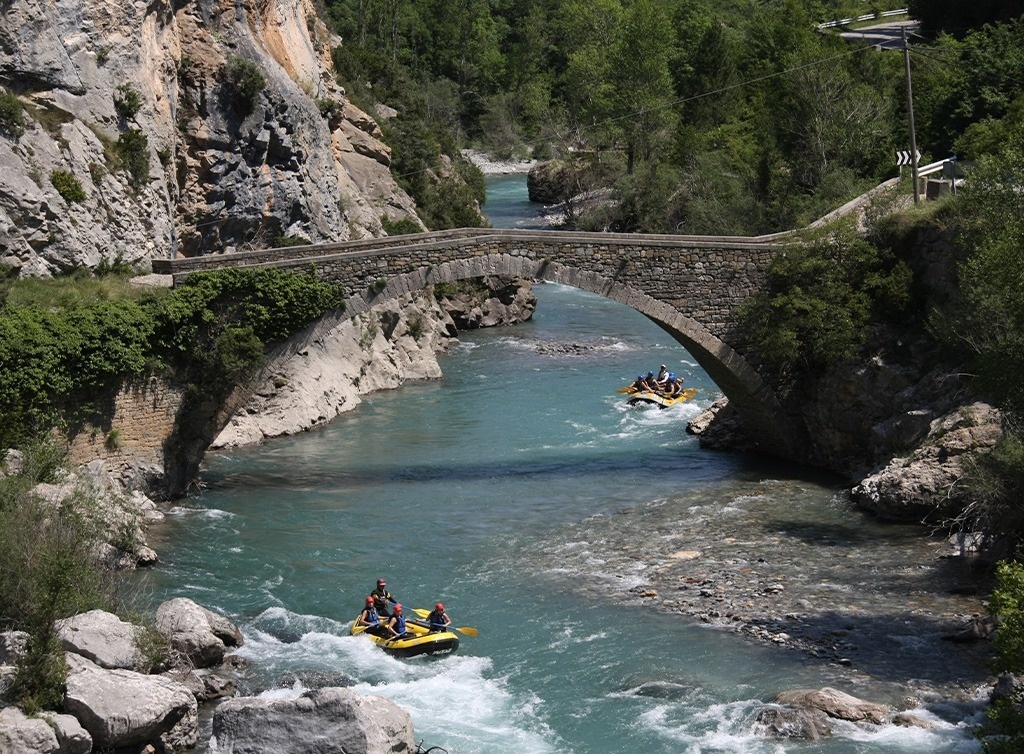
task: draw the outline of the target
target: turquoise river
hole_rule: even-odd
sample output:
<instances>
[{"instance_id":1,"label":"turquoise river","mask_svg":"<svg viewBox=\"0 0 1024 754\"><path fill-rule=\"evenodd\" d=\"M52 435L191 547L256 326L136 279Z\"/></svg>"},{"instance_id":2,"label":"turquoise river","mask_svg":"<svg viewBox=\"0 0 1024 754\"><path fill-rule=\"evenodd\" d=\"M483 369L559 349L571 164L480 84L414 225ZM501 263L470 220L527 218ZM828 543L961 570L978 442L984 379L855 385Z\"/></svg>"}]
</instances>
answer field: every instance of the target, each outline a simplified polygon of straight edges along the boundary
<instances>
[{"instance_id":1,"label":"turquoise river","mask_svg":"<svg viewBox=\"0 0 1024 754\"><path fill-rule=\"evenodd\" d=\"M163 562L144 577L154 601L186 595L237 622L246 639L239 653L253 661L246 692L292 697L313 683L338 680L365 694L386 695L411 713L418 739L457 754L568 752L578 754L849 752L977 752L969 731L976 705L916 708L930 728L841 726L831 740L803 742L763 738L752 731L751 718L781 690L836 685L867 697L865 690L844 685L844 669L792 650L713 629L679 615L649 613L629 589L644 583L644 563L621 554L620 543L641 549L682 520L699 518L707 536L736 531L736 510L756 500L760 518L812 511L799 537L814 537L814 527L853 522L877 540L906 533L878 526L848 505L837 482L734 454L705 451L685 431L686 423L721 394L683 349L644 317L616 303L566 287L537 285L539 305L531 323L469 334L442 361L443 379L369 395L359 407L321 430L207 457L204 492L174 505L169 521L151 536ZM439 658L392 659L364 639L347 636L350 624L378 576L408 607L427 607L442 599L457 626L475 626L480 636L463 638L457 653ZM695 401L666 410L629 408L615 389L664 362L700 391ZM529 224L523 176L493 178L490 205L496 225ZM766 559L800 544L776 533L764 543ZM892 682L883 693L900 696Z\"/></svg>"}]
</instances>

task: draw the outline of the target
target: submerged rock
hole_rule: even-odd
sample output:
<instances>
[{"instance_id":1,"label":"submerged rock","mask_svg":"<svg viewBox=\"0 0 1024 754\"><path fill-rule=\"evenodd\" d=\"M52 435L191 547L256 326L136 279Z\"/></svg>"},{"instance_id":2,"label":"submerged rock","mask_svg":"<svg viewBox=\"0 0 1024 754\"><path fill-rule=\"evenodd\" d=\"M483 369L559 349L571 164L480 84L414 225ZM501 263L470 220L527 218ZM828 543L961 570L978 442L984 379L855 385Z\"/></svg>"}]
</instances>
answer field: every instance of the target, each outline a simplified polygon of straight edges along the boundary
<instances>
[{"instance_id":1,"label":"submerged rock","mask_svg":"<svg viewBox=\"0 0 1024 754\"><path fill-rule=\"evenodd\" d=\"M761 709L754 719L753 729L756 734L779 738L796 738L814 740L831 736L832 732L832 725L827 715L819 710L813 709L800 709L778 706L769 706Z\"/></svg>"},{"instance_id":2,"label":"submerged rock","mask_svg":"<svg viewBox=\"0 0 1024 754\"><path fill-rule=\"evenodd\" d=\"M819 710L829 717L852 722L864 722L880 725L887 721L892 711L887 706L868 702L836 689L827 687L819 690L798 690L780 693L775 700L781 704L802 709Z\"/></svg>"}]
</instances>

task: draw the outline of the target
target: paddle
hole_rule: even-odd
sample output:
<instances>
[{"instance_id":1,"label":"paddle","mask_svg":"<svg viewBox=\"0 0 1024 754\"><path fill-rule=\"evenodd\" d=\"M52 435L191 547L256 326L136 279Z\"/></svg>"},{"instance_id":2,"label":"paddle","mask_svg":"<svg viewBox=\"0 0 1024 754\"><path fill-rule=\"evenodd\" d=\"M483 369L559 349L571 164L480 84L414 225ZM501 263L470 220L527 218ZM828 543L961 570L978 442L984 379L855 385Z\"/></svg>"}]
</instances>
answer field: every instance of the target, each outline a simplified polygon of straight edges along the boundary
<instances>
[{"instance_id":1,"label":"paddle","mask_svg":"<svg viewBox=\"0 0 1024 754\"><path fill-rule=\"evenodd\" d=\"M461 627L453 627L455 631L470 636L476 637L479 633L478 629L472 627L465 626ZM425 609L417 608L412 610L418 616L425 619L429 617L430 611Z\"/></svg>"},{"instance_id":2,"label":"paddle","mask_svg":"<svg viewBox=\"0 0 1024 754\"><path fill-rule=\"evenodd\" d=\"M615 391L618 393L630 393L635 391L635 388L631 386L619 388Z\"/></svg>"}]
</instances>

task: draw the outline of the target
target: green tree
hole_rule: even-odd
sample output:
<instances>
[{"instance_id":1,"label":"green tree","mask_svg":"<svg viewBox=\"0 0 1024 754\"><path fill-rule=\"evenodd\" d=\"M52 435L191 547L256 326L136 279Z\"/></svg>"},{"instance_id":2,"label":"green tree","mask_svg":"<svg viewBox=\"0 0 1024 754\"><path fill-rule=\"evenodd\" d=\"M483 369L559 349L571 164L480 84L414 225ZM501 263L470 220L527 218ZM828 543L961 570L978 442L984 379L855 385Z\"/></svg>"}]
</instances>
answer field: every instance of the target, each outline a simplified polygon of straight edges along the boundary
<instances>
[{"instance_id":1,"label":"green tree","mask_svg":"<svg viewBox=\"0 0 1024 754\"><path fill-rule=\"evenodd\" d=\"M942 35L931 48L920 50L920 54L913 57L915 78L915 111L918 121L920 143L935 154L943 155L952 153L958 139L971 124L991 119L1002 119L1009 113L1014 102L1024 95L1024 16L1009 23L989 25L969 33L960 41Z\"/></svg>"},{"instance_id":2,"label":"green tree","mask_svg":"<svg viewBox=\"0 0 1024 754\"><path fill-rule=\"evenodd\" d=\"M637 159L648 160L657 146L665 142L675 121L674 96L669 66L674 40L673 30L668 18L661 9L650 0L634 0L626 11L620 37L612 55L612 82L615 88L615 102L626 140L627 173L632 173Z\"/></svg>"},{"instance_id":3,"label":"green tree","mask_svg":"<svg viewBox=\"0 0 1024 754\"><path fill-rule=\"evenodd\" d=\"M619 0L568 0L563 7L558 29L559 37L558 44L566 63L557 88L566 105L570 126L578 140L584 144L610 145L614 135L619 131L619 124L613 121L615 94L612 53L619 43L619 32L623 11Z\"/></svg>"},{"instance_id":4,"label":"green tree","mask_svg":"<svg viewBox=\"0 0 1024 754\"><path fill-rule=\"evenodd\" d=\"M855 360L866 340L871 323L887 317L898 318L905 312L910 300L911 273L908 267L889 253L861 239L837 237L790 247L773 260L769 268L766 290L751 297L741 310L741 321L768 365L782 375L797 377L824 372L828 368Z\"/></svg>"},{"instance_id":5,"label":"green tree","mask_svg":"<svg viewBox=\"0 0 1024 754\"><path fill-rule=\"evenodd\" d=\"M1019 377L1024 371L1024 299L1020 294L1024 286L1024 150L1015 144L999 155L981 158L959 196L958 214L961 219L963 241L974 249L960 268L959 300L952 318L938 327L939 331L952 336L967 349L980 386L989 391L1004 406L1024 417L1024 384Z\"/></svg>"}]
</instances>

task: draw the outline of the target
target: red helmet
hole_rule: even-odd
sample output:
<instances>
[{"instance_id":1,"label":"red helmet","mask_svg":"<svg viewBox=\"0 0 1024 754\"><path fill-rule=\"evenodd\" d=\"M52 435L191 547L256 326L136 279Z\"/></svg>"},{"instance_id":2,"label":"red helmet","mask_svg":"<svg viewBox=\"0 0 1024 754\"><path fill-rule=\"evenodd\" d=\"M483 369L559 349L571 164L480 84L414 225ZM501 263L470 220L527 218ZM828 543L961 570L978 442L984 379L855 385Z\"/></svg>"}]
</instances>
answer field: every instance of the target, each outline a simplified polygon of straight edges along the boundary
<instances>
[{"instance_id":1,"label":"red helmet","mask_svg":"<svg viewBox=\"0 0 1024 754\"><path fill-rule=\"evenodd\" d=\"M438 602L435 606L435 610L440 611L444 611L444 606L442 603Z\"/></svg>"},{"instance_id":2,"label":"red helmet","mask_svg":"<svg viewBox=\"0 0 1024 754\"><path fill-rule=\"evenodd\" d=\"M393 608L393 612L398 613L402 612L402 605L396 603Z\"/></svg>"},{"instance_id":3,"label":"red helmet","mask_svg":"<svg viewBox=\"0 0 1024 754\"><path fill-rule=\"evenodd\" d=\"M374 598L371 596L367 596L366 599L366 605L370 605L374 604Z\"/></svg>"}]
</instances>

